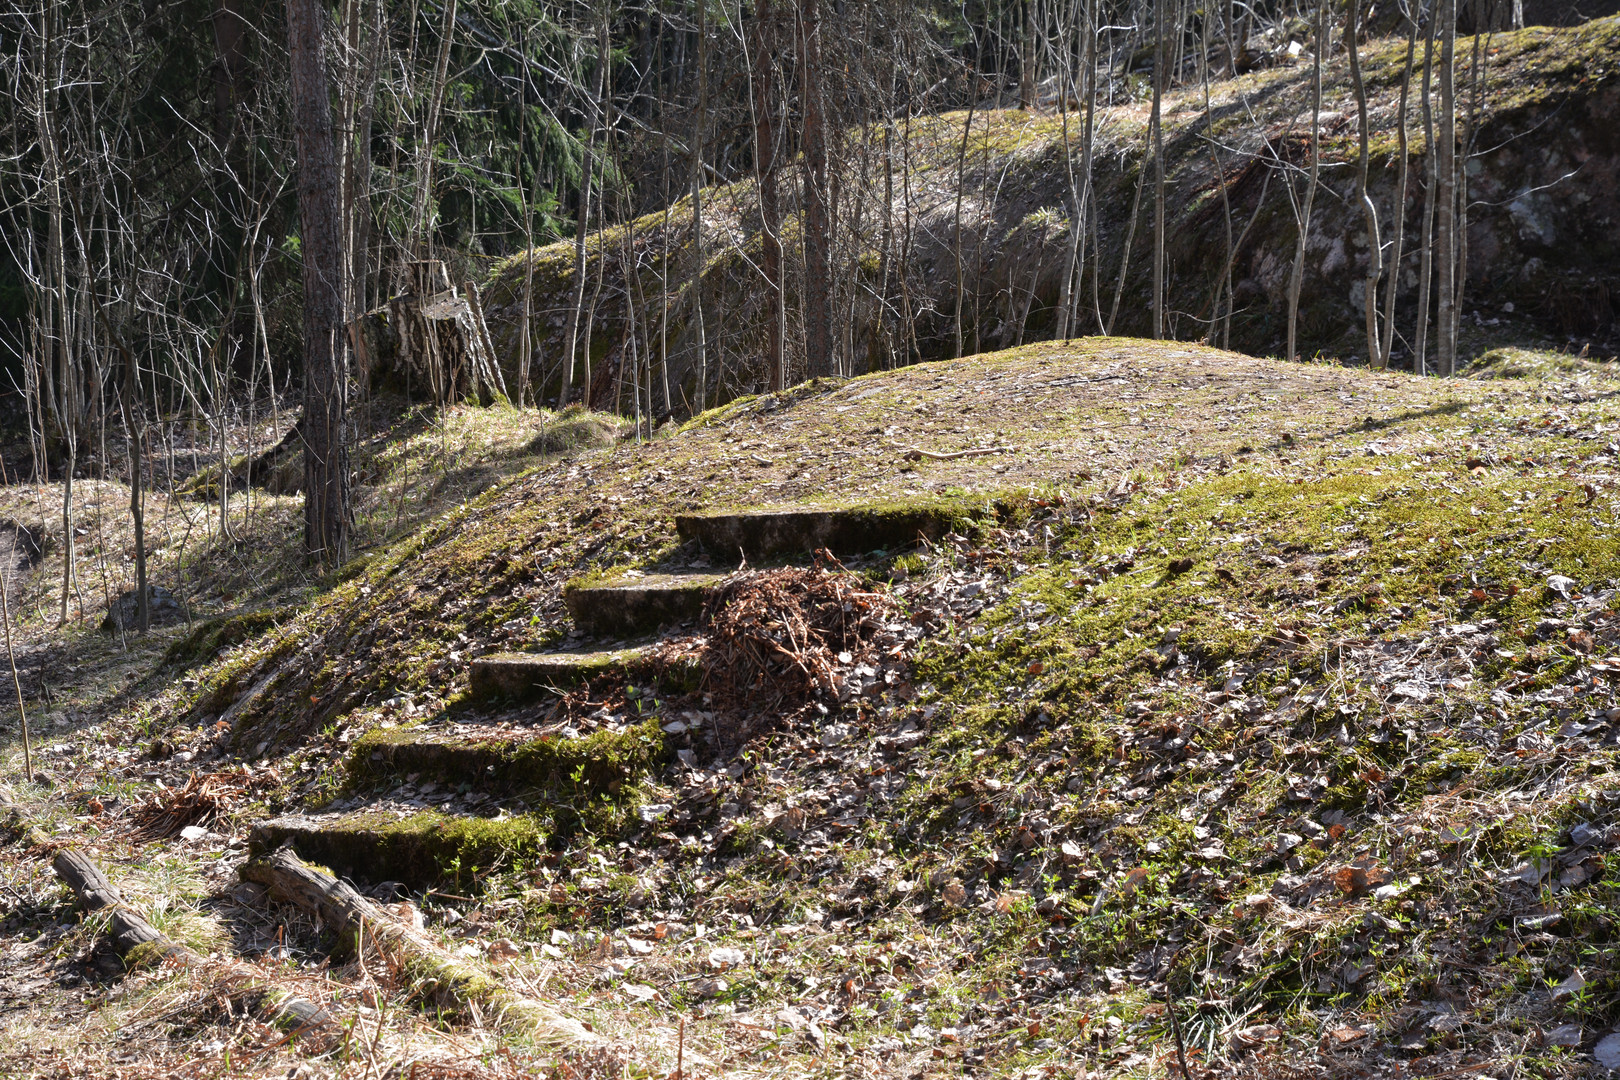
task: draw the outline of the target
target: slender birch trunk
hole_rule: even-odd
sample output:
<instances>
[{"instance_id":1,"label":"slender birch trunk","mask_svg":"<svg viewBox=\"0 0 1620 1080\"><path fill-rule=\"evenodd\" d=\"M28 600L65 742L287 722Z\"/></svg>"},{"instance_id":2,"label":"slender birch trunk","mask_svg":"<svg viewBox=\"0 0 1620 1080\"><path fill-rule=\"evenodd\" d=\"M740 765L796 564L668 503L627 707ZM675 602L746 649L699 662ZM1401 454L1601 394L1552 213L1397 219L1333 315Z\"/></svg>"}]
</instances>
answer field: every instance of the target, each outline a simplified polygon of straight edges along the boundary
<instances>
[{"instance_id":1,"label":"slender birch trunk","mask_svg":"<svg viewBox=\"0 0 1620 1080\"><path fill-rule=\"evenodd\" d=\"M1368 265L1364 291L1364 316L1369 368L1383 367L1378 328L1377 285L1382 272L1382 251L1376 207L1369 192L1369 121L1367 99L1359 58L1359 39L1362 8L1361 0L1351 0L1347 38L1349 64L1358 114L1359 145L1357 174L1358 196L1361 205L1368 250Z\"/></svg>"}]
</instances>

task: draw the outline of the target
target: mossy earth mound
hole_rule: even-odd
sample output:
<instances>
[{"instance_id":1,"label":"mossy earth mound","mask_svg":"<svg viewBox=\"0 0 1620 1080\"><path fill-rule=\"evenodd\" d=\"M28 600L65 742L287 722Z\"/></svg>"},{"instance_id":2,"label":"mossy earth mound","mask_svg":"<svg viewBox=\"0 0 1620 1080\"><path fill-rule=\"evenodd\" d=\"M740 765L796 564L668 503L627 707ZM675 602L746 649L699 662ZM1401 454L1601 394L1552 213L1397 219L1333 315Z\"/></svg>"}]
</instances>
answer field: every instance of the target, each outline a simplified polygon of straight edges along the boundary
<instances>
[{"instance_id":1,"label":"mossy earth mound","mask_svg":"<svg viewBox=\"0 0 1620 1080\"><path fill-rule=\"evenodd\" d=\"M627 444L519 479L377 560L274 633L205 674L267 689L240 713L239 741L277 739L288 799L318 804L331 789L321 774L377 724L438 716L471 656L489 648L536 650L566 638L561 586L593 570L705 557L675 534L674 517L695 509L803 505L830 491L845 505L960 497L969 507L937 545L860 563L869 586L901 597L917 634L823 715L722 746L710 718L658 714L672 757L581 829L552 830L524 813L507 820L537 831L498 853L411 849L411 862L493 911L514 940L634 941L643 967L611 967L584 945L562 954L580 995L650 986L664 1001L622 1009L627 1030L651 1007L680 1009L697 1038L726 1031L728 1069L797 1048L790 1033L817 1024L817 1050L863 1075L904 1076L931 1069L1131 1075L1170 1050L1169 1003L1190 1049L1220 1074L1350 1073L1387 1065L1427 1074L1482 1068L1509 1048L1542 1076L1576 1075L1617 1016L1613 984L1615 729L1610 675L1619 672L1616 408L1608 365L1518 356L1512 362L1546 375L1441 382L1260 360L1182 345L1096 339L922 367L727 406L650 445ZM717 990L713 954L747 959ZM403 831L433 840L451 816L437 815ZM1547 993L1580 970L1582 995ZM909 452L1001 451L940 461ZM403 650L431 667L395 667Z\"/></svg>"},{"instance_id":2,"label":"mossy earth mound","mask_svg":"<svg viewBox=\"0 0 1620 1080\"><path fill-rule=\"evenodd\" d=\"M787 397L747 399L693 420L676 437L589 452L495 489L390 548L369 555L360 572L332 587L295 618L211 668L189 707L194 723L231 714L233 744L247 753L295 744L336 721L370 724L390 714L386 702L407 694L422 711L458 692L472 653L490 650L540 650L565 638L564 586L610 568L651 564L681 548L673 522L678 515L713 509L878 506L892 514L911 501L930 511L947 504L963 528L1035 493L1128 482L1131 471L1254 452L1287 438L1329 445L1351 438L1368 417L1417 421L1509 392L1322 366L1283 365L1190 345L1088 338L820 385ZM971 456L912 460L912 450Z\"/></svg>"}]
</instances>

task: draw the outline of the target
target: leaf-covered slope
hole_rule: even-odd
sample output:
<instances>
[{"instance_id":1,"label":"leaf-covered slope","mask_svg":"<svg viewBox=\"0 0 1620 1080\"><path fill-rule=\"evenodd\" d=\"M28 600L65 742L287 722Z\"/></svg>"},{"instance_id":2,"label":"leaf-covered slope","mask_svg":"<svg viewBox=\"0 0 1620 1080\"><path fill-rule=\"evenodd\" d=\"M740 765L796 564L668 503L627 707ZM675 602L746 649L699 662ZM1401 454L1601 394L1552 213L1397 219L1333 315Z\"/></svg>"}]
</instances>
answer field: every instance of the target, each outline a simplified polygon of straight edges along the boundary
<instances>
[{"instance_id":1,"label":"leaf-covered slope","mask_svg":"<svg viewBox=\"0 0 1620 1080\"><path fill-rule=\"evenodd\" d=\"M667 1073L675 1050L648 1029L673 1010L722 1075L833 1060L855 1075L898 1077L934 1070L1136 1076L1171 1053L1170 1003L1189 1048L1220 1075L1453 1074L1514 1060L1525 1075L1579 1076L1620 1016L1614 975L1620 656L1615 380L1608 364L1503 352L1473 378L1443 383L1119 339L1042 346L738 402L645 445L629 443L540 467L375 559L280 630L203 671L194 721L269 677L234 719L244 750L266 740L279 800L318 806L341 759L370 754L457 692L466 657L495 646L531 647L563 633L558 585L585 568L669 551L668 514L701 500L738 506L809 498L998 500L938 547L865 565L863 591L883 593L883 640L840 672L852 685L716 741L723 696L701 707L622 691L589 698L611 723L655 715L672 753L641 779L633 806L515 851L496 866L457 864L453 900L473 951L503 937L550 953L509 964ZM738 579L759 604L735 615L764 643L792 572ZM206 752L210 736L186 724L165 731L177 747ZM1003 452L940 461L907 457L911 448ZM739 666L730 697L747 705L757 672ZM122 749L87 743L76 754L127 765ZM468 776L460 805L498 797ZM426 774L386 796L422 801ZM64 788L57 800L78 812L88 794ZM159 701L171 719L191 698Z\"/></svg>"}]
</instances>

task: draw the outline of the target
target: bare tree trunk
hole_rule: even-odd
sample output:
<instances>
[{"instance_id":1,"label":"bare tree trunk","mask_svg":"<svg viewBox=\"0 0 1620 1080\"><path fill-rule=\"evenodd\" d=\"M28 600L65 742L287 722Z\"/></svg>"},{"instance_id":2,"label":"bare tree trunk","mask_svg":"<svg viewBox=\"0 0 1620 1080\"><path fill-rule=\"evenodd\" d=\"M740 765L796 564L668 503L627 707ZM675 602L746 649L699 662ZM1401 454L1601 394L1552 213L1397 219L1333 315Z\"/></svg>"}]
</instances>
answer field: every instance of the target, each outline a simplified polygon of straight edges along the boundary
<instances>
[{"instance_id":1,"label":"bare tree trunk","mask_svg":"<svg viewBox=\"0 0 1620 1080\"><path fill-rule=\"evenodd\" d=\"M144 433L139 367L134 355L120 340L118 345L125 361L125 370L122 402L130 475L130 510L134 536L136 583L136 623L138 632L144 634L150 629L150 609L147 580L147 563L144 527L144 493L143 489ZM221 485L226 486L229 478L222 474ZM105 313L101 312L98 298L98 313L106 323Z\"/></svg>"},{"instance_id":2,"label":"bare tree trunk","mask_svg":"<svg viewBox=\"0 0 1620 1080\"><path fill-rule=\"evenodd\" d=\"M1033 109L1035 104L1036 72L1036 0L1024 0L1025 17L1021 42L1022 50L1020 65L1020 84L1019 88L1020 108L1027 111Z\"/></svg>"},{"instance_id":3,"label":"bare tree trunk","mask_svg":"<svg viewBox=\"0 0 1620 1080\"><path fill-rule=\"evenodd\" d=\"M533 214L529 194L529 182L524 173L526 139L528 128L527 92L529 85L529 71L526 28L528 21L519 19L518 47L523 56L518 86L519 133L515 181L519 188L521 213L523 220L525 250L523 291L516 393L512 403L520 409L530 402L530 373L532 361L532 333L534 242ZM490 362L499 364L492 352Z\"/></svg>"},{"instance_id":4,"label":"bare tree trunk","mask_svg":"<svg viewBox=\"0 0 1620 1080\"><path fill-rule=\"evenodd\" d=\"M369 310L371 301L370 289L371 187L372 164L371 139L382 54L388 42L382 0L376 0L365 69L359 91L362 97L352 128L344 133L349 150L349 164L346 174L348 186L345 201L348 226L344 235L348 246L347 319L354 320ZM362 395L365 391L364 367L362 363Z\"/></svg>"},{"instance_id":5,"label":"bare tree trunk","mask_svg":"<svg viewBox=\"0 0 1620 1080\"><path fill-rule=\"evenodd\" d=\"M1456 297L1455 276L1457 261L1456 232L1456 115L1454 55L1457 9L1456 0L1441 0L1439 14L1441 49L1439 77L1440 107L1437 164L1439 175L1437 191L1438 204L1437 241L1439 258L1437 327L1438 337L1437 371L1442 377L1455 374L1456 358Z\"/></svg>"},{"instance_id":6,"label":"bare tree trunk","mask_svg":"<svg viewBox=\"0 0 1620 1080\"><path fill-rule=\"evenodd\" d=\"M1464 122L1459 142L1462 152L1455 171L1458 189L1456 203L1455 244L1456 248L1455 295L1452 323L1453 354L1457 352L1463 299L1467 289L1469 252L1468 237L1469 204L1467 164L1472 155L1484 90L1485 56L1482 44L1484 37L1483 29L1495 15L1484 2L1476 6L1476 32L1473 37L1471 62L1469 115Z\"/></svg>"},{"instance_id":7,"label":"bare tree trunk","mask_svg":"<svg viewBox=\"0 0 1620 1080\"><path fill-rule=\"evenodd\" d=\"M977 100L976 73L969 71L969 104L964 124L958 159L955 198L954 226L953 230L956 284L954 317L955 333L955 358L961 358L964 353L964 330L965 281L962 248L963 219L962 212L965 190L965 165Z\"/></svg>"},{"instance_id":8,"label":"bare tree trunk","mask_svg":"<svg viewBox=\"0 0 1620 1080\"><path fill-rule=\"evenodd\" d=\"M305 549L312 562L334 566L347 559L350 522L347 446L343 435L347 398L347 376L344 353L342 286L343 274L339 181L322 34L325 13L319 0L287 0L291 92L298 163L298 188L303 266L305 397L303 432L305 455Z\"/></svg>"},{"instance_id":9,"label":"bare tree trunk","mask_svg":"<svg viewBox=\"0 0 1620 1080\"><path fill-rule=\"evenodd\" d=\"M1165 0L1154 0L1155 57L1153 67L1153 91L1150 118L1154 172L1154 243L1152 273L1152 295L1151 304L1152 336L1156 341L1164 337L1165 276L1166 266L1165 201L1165 164L1162 123L1162 101L1167 82L1168 46L1165 23L1166 19Z\"/></svg>"},{"instance_id":10,"label":"bare tree trunk","mask_svg":"<svg viewBox=\"0 0 1620 1080\"><path fill-rule=\"evenodd\" d=\"M1140 214L1140 205L1149 170L1146 158L1151 151L1151 140L1152 132L1150 128L1148 147L1144 149L1144 155L1138 170L1138 177L1121 253L1120 268L1109 316L1103 331L1104 335L1111 335L1115 326L1128 273L1132 248Z\"/></svg>"},{"instance_id":11,"label":"bare tree trunk","mask_svg":"<svg viewBox=\"0 0 1620 1080\"><path fill-rule=\"evenodd\" d=\"M1213 283L1209 325L1204 338L1205 343L1215 342L1218 328L1222 329L1221 345L1226 348L1229 344L1229 320L1223 320L1221 310L1223 295L1229 298L1231 287L1230 273L1234 260L1233 218L1229 191L1223 163L1220 159L1214 127L1211 97L1211 71L1208 59L1211 49L1211 22L1207 10L1203 22L1203 43L1204 59L1200 66L1205 110L1206 142L1222 200L1225 249L1222 272Z\"/></svg>"},{"instance_id":12,"label":"bare tree trunk","mask_svg":"<svg viewBox=\"0 0 1620 1080\"><path fill-rule=\"evenodd\" d=\"M1083 202L1089 209L1087 215L1092 262L1091 285L1091 305L1099 334L1104 332L1100 301L1102 258L1098 220L1100 216L1094 207L1095 198L1094 151L1096 126L1095 117L1098 94L1097 77L1097 42L1099 31L1098 0L1086 0L1086 29L1087 37L1084 55L1086 78L1085 118L1082 139ZM1083 280L1085 267L1083 248L1079 271Z\"/></svg>"},{"instance_id":13,"label":"bare tree trunk","mask_svg":"<svg viewBox=\"0 0 1620 1080\"><path fill-rule=\"evenodd\" d=\"M1310 163L1305 200L1297 215L1298 228L1294 260L1289 285L1287 319L1287 359L1298 360L1297 339L1298 309L1303 280L1305 257L1314 199L1319 181L1319 148L1322 95L1322 59L1329 46L1328 36L1329 24L1327 3L1322 1L1319 5L1316 39L1313 54L1312 97L1312 116L1310 138ZM1290 179L1289 190L1292 199L1293 184Z\"/></svg>"},{"instance_id":14,"label":"bare tree trunk","mask_svg":"<svg viewBox=\"0 0 1620 1080\"><path fill-rule=\"evenodd\" d=\"M1404 230L1410 171L1407 123L1412 74L1418 30L1417 19L1408 14L1409 31L1397 115L1397 128L1399 168L1392 226L1392 248L1385 294L1384 328L1378 366L1387 368L1392 354L1395 328L1395 317L1403 252Z\"/></svg>"},{"instance_id":15,"label":"bare tree trunk","mask_svg":"<svg viewBox=\"0 0 1620 1080\"><path fill-rule=\"evenodd\" d=\"M47 199L47 230L45 312L41 322L40 342L55 361L43 361L41 390L48 402L66 453L63 481L62 516L64 543L64 563L59 621L66 624L70 598L76 586L76 540L72 520L80 403L77 389L76 368L70 345L70 309L64 234L63 172L52 89L59 82L56 67L59 48L56 21L60 13L55 5L41 4L39 90L36 119L45 175L43 184Z\"/></svg>"},{"instance_id":16,"label":"bare tree trunk","mask_svg":"<svg viewBox=\"0 0 1620 1080\"><path fill-rule=\"evenodd\" d=\"M435 163L434 150L437 141L444 89L448 75L448 66L456 19L457 0L446 0L437 60L429 93L428 110L422 140L422 158L418 167L416 203L412 217L410 242L418 258L430 258L432 249L429 222L432 197L432 177Z\"/></svg>"},{"instance_id":17,"label":"bare tree trunk","mask_svg":"<svg viewBox=\"0 0 1620 1080\"><path fill-rule=\"evenodd\" d=\"M1084 230L1084 211L1072 159L1069 128L1069 91L1074 82L1070 68L1071 51L1066 34L1061 28L1058 35L1062 61L1060 65L1059 102L1063 155L1069 191L1070 211L1069 237L1059 282L1059 291L1054 340L1065 341L1070 338L1073 286Z\"/></svg>"},{"instance_id":18,"label":"bare tree trunk","mask_svg":"<svg viewBox=\"0 0 1620 1080\"><path fill-rule=\"evenodd\" d=\"M692 220L694 257L690 283L697 338L696 410L700 413L706 409L708 376L708 346L702 295L705 261L702 206L702 179L705 120L708 104L707 66L708 62L707 4L701 0L698 4L697 101L695 110L691 164Z\"/></svg>"},{"instance_id":19,"label":"bare tree trunk","mask_svg":"<svg viewBox=\"0 0 1620 1080\"><path fill-rule=\"evenodd\" d=\"M606 88L606 79L611 56L605 8L599 26L596 93L591 108L590 124L583 149L576 221L574 269L574 295L567 318L564 336L563 378L558 405L566 405L571 395L580 326L584 314L584 299L587 271L586 247L588 232L590 197L593 169L593 146L596 126ZM587 326L587 336L583 395L589 397L589 330Z\"/></svg>"},{"instance_id":20,"label":"bare tree trunk","mask_svg":"<svg viewBox=\"0 0 1620 1080\"><path fill-rule=\"evenodd\" d=\"M1434 250L1433 230L1437 199L1438 175L1435 128L1430 90L1437 19L1431 16L1427 27L1420 99L1425 141L1425 192L1419 240L1420 252L1419 292L1414 342L1414 373L1421 375L1427 373L1427 356Z\"/></svg>"},{"instance_id":21,"label":"bare tree trunk","mask_svg":"<svg viewBox=\"0 0 1620 1080\"><path fill-rule=\"evenodd\" d=\"M811 378L833 373L832 304L830 253L831 234L826 120L823 107L820 32L820 0L799 0L800 69L805 200L803 219L805 262L805 328L807 373Z\"/></svg>"},{"instance_id":22,"label":"bare tree trunk","mask_svg":"<svg viewBox=\"0 0 1620 1080\"><path fill-rule=\"evenodd\" d=\"M1382 272L1382 250L1376 208L1368 189L1369 155L1369 123L1367 97L1360 66L1358 41L1361 21L1361 0L1351 0L1347 33L1348 54L1353 90L1358 112L1359 134L1358 169L1358 196L1361 204L1368 248L1368 265L1364 291L1364 314L1369 368L1383 367L1378 329L1377 285Z\"/></svg>"},{"instance_id":23,"label":"bare tree trunk","mask_svg":"<svg viewBox=\"0 0 1620 1080\"><path fill-rule=\"evenodd\" d=\"M755 133L755 167L762 226L762 269L767 280L771 323L767 344L768 388L775 393L785 388L785 288L781 238L781 216L776 147L776 133L772 115L777 13L771 0L756 0L751 61L751 100Z\"/></svg>"}]
</instances>

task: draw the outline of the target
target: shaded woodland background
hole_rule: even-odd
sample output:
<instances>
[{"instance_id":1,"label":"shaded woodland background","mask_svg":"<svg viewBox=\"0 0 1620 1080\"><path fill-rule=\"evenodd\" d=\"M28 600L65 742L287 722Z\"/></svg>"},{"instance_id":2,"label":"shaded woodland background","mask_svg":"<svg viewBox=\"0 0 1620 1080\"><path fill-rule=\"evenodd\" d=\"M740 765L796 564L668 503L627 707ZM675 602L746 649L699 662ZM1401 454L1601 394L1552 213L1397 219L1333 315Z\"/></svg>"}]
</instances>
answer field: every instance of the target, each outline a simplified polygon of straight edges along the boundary
<instances>
[{"instance_id":1,"label":"shaded woodland background","mask_svg":"<svg viewBox=\"0 0 1620 1080\"><path fill-rule=\"evenodd\" d=\"M1337 358L1450 375L1497 332L1603 349L1615 335L1616 23L1601 4L1441 2L1426 6L992 0L958 5L871 0L585 2L352 0L308 7L320 40L319 90L330 108L336 246L333 357L310 361L305 256L286 11L234 1L80 2L15 8L0 18L4 165L0 169L0 339L5 365L8 476L129 475L166 440L172 482L175 429L221 473L263 485L311 435L294 427L310 372L326 370L338 447L356 439L349 405L379 391L415 400L587 405L650 423L818 375L849 374L1048 339L1102 333L1200 340L1259 353Z\"/></svg>"}]
</instances>

